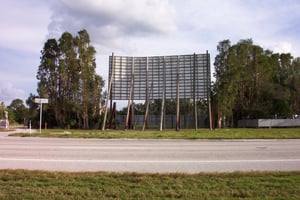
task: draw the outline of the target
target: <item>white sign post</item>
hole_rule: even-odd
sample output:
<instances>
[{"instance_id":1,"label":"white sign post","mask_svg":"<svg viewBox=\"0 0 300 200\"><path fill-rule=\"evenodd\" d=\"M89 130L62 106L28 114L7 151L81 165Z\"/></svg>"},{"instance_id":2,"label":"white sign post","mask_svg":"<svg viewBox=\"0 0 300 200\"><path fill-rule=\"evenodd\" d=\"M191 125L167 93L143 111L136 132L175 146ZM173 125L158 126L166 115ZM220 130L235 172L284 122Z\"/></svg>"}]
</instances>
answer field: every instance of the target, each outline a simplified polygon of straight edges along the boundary
<instances>
[{"instance_id":1,"label":"white sign post","mask_svg":"<svg viewBox=\"0 0 300 200\"><path fill-rule=\"evenodd\" d=\"M42 119L42 104L45 103L47 104L48 103L48 99L44 98L35 98L34 101L34 103L40 104L40 121L39 128L41 134Z\"/></svg>"},{"instance_id":2,"label":"white sign post","mask_svg":"<svg viewBox=\"0 0 300 200\"><path fill-rule=\"evenodd\" d=\"M6 111L4 111L5 115L5 128L8 128L8 112Z\"/></svg>"}]
</instances>

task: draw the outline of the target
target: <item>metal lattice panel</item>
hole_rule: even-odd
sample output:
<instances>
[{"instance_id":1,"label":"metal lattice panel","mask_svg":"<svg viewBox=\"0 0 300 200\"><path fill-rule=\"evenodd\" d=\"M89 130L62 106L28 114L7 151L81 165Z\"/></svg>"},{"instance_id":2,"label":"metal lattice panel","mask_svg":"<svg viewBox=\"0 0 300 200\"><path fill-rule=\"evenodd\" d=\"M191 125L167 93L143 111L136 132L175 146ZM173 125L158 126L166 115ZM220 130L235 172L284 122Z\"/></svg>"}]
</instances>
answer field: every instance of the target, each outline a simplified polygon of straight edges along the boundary
<instances>
[{"instance_id":1,"label":"metal lattice panel","mask_svg":"<svg viewBox=\"0 0 300 200\"><path fill-rule=\"evenodd\" d=\"M138 57L110 56L109 61L109 76L112 80L111 91L111 99L116 100L128 100L130 96L130 92L132 91L132 100L145 100L148 93L150 99L162 99L164 91L166 99L176 99L177 91L177 86L179 83L179 99L194 99L207 98L207 94L210 82L210 60L208 52L207 54L198 54L184 55L166 56ZM131 90L131 86L133 86L133 90Z\"/></svg>"}]
</instances>

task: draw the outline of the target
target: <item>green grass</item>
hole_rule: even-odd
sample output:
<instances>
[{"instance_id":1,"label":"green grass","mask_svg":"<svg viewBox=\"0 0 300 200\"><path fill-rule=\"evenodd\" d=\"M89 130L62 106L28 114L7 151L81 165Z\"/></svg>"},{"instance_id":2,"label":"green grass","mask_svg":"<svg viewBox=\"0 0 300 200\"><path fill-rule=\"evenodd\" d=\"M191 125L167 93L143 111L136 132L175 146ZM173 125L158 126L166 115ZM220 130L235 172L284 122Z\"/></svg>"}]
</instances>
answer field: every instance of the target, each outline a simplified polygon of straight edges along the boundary
<instances>
[{"instance_id":1,"label":"green grass","mask_svg":"<svg viewBox=\"0 0 300 200\"><path fill-rule=\"evenodd\" d=\"M105 139L114 138L128 138L151 139L214 139L300 139L300 128L251 128L234 128L230 129L218 129L211 131L208 129L199 129L196 131L192 129L183 129L177 133L175 130L165 130L161 131L155 130L148 130L144 131L140 130L108 130L104 131L96 130L67 130L53 129L43 130L41 134L39 133L30 134L26 133L10 134L14 136L31 137L52 137L75 138L107 138Z\"/></svg>"},{"instance_id":2,"label":"green grass","mask_svg":"<svg viewBox=\"0 0 300 200\"><path fill-rule=\"evenodd\" d=\"M224 173L210 174L212 173L190 174L147 174L125 173L105 173L101 172L79 173L48 172L38 171L9 170L0 170L0 199L85 199L300 199L300 171L290 172L244 172Z\"/></svg>"}]
</instances>

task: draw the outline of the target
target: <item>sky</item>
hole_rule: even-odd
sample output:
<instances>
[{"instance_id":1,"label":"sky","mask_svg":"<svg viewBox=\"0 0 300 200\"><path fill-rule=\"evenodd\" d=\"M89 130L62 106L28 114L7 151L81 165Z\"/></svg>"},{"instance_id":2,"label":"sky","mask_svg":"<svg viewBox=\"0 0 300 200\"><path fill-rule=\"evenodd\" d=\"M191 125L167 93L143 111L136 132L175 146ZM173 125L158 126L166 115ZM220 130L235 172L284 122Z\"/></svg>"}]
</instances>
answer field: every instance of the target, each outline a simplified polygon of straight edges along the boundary
<instances>
[{"instance_id":1,"label":"sky","mask_svg":"<svg viewBox=\"0 0 300 200\"><path fill-rule=\"evenodd\" d=\"M41 51L45 42L50 38L59 38L63 32L67 31L75 35L82 29L86 29L90 35L91 43L96 49L96 58L97 66L96 71L108 83L108 57L113 53L119 56L137 56L174 55L200 53L208 51L211 55L211 72L214 70L213 61L217 53L216 48L220 41L229 39L233 45L242 39L252 38L254 43L275 53L290 53L295 57L300 57L300 0L294 0L189 0L25 0L0 0L0 101L8 105L15 99L21 99L25 102L31 93L37 95L37 82L36 75L40 61Z\"/></svg>"}]
</instances>

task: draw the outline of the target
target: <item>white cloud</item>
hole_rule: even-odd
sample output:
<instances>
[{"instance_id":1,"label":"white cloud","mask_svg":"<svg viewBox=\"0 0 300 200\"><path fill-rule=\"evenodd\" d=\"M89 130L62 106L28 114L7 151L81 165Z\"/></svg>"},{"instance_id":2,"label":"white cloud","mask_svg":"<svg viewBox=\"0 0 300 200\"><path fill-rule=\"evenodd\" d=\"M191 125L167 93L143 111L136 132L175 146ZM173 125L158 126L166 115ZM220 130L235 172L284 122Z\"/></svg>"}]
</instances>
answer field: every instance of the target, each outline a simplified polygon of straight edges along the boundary
<instances>
[{"instance_id":1,"label":"white cloud","mask_svg":"<svg viewBox=\"0 0 300 200\"><path fill-rule=\"evenodd\" d=\"M122 48L124 42L135 37L143 37L155 34L167 34L176 30L176 17L175 8L166 0L108 0L79 0L75 1L71 0L57 0L53 7L52 21L49 25L49 29L50 35L54 35L59 36L64 31L68 31L74 33L84 28L88 30L92 37L92 40L101 45L104 49L111 46L115 47Z\"/></svg>"},{"instance_id":2,"label":"white cloud","mask_svg":"<svg viewBox=\"0 0 300 200\"><path fill-rule=\"evenodd\" d=\"M273 49L274 52L283 53L289 53L293 52L293 47L291 43L283 41L284 42L281 42L274 44L272 49Z\"/></svg>"},{"instance_id":3,"label":"white cloud","mask_svg":"<svg viewBox=\"0 0 300 200\"><path fill-rule=\"evenodd\" d=\"M140 1L132 0L83 0L74 2L73 0L61 0L71 11L75 11L76 13L85 14L84 18L92 19L94 23L100 25L102 24L107 25L111 25L110 23L120 26L126 30L128 27L135 28L131 26L134 25L141 29L145 28L146 30L153 31L165 32L174 29L173 14L174 16L174 8L171 7L166 0L138 0ZM94 20L98 17L101 17L96 20ZM134 32L135 30L130 31Z\"/></svg>"},{"instance_id":4,"label":"white cloud","mask_svg":"<svg viewBox=\"0 0 300 200\"><path fill-rule=\"evenodd\" d=\"M17 88L12 84L14 83L8 82L0 82L0 102L6 102L4 103L9 104L12 102L8 102L14 99L16 99L20 98L20 99L24 98L25 94L26 93L22 90Z\"/></svg>"},{"instance_id":5,"label":"white cloud","mask_svg":"<svg viewBox=\"0 0 300 200\"><path fill-rule=\"evenodd\" d=\"M58 38L62 32L67 31L76 35L78 31L85 28L90 35L92 44L96 47L97 53L97 71L107 82L108 66L108 57L111 53L131 55L140 52L140 49L150 49L149 43L156 45L155 50L160 48L158 46L161 37L169 37L177 31L176 11L174 5L167 0L79 0L56 0L52 5L52 12L51 22L48 27L49 32L48 36Z\"/></svg>"},{"instance_id":6,"label":"white cloud","mask_svg":"<svg viewBox=\"0 0 300 200\"><path fill-rule=\"evenodd\" d=\"M248 1L237 0L227 1L212 0L208 1L189 0L185 1L177 0L78 0L56 0L53 8L52 21L49 26L49 30L52 35L60 36L62 31L68 31L74 34L83 28L87 29L91 36L92 41L97 48L98 53L109 54L113 51L129 54L144 53L150 52L157 53L160 49L163 55L166 52L186 52L189 48L191 52L208 50L215 51L217 43L224 39L229 39L234 43L241 39L252 38L256 44L256 41L274 40L278 43L285 40L282 31L293 33L291 25L297 21L299 14L289 15L299 9L300 3L294 0L288 0L283 4L280 0L275 0L271 3L267 0L260 1L256 0Z\"/></svg>"}]
</instances>

